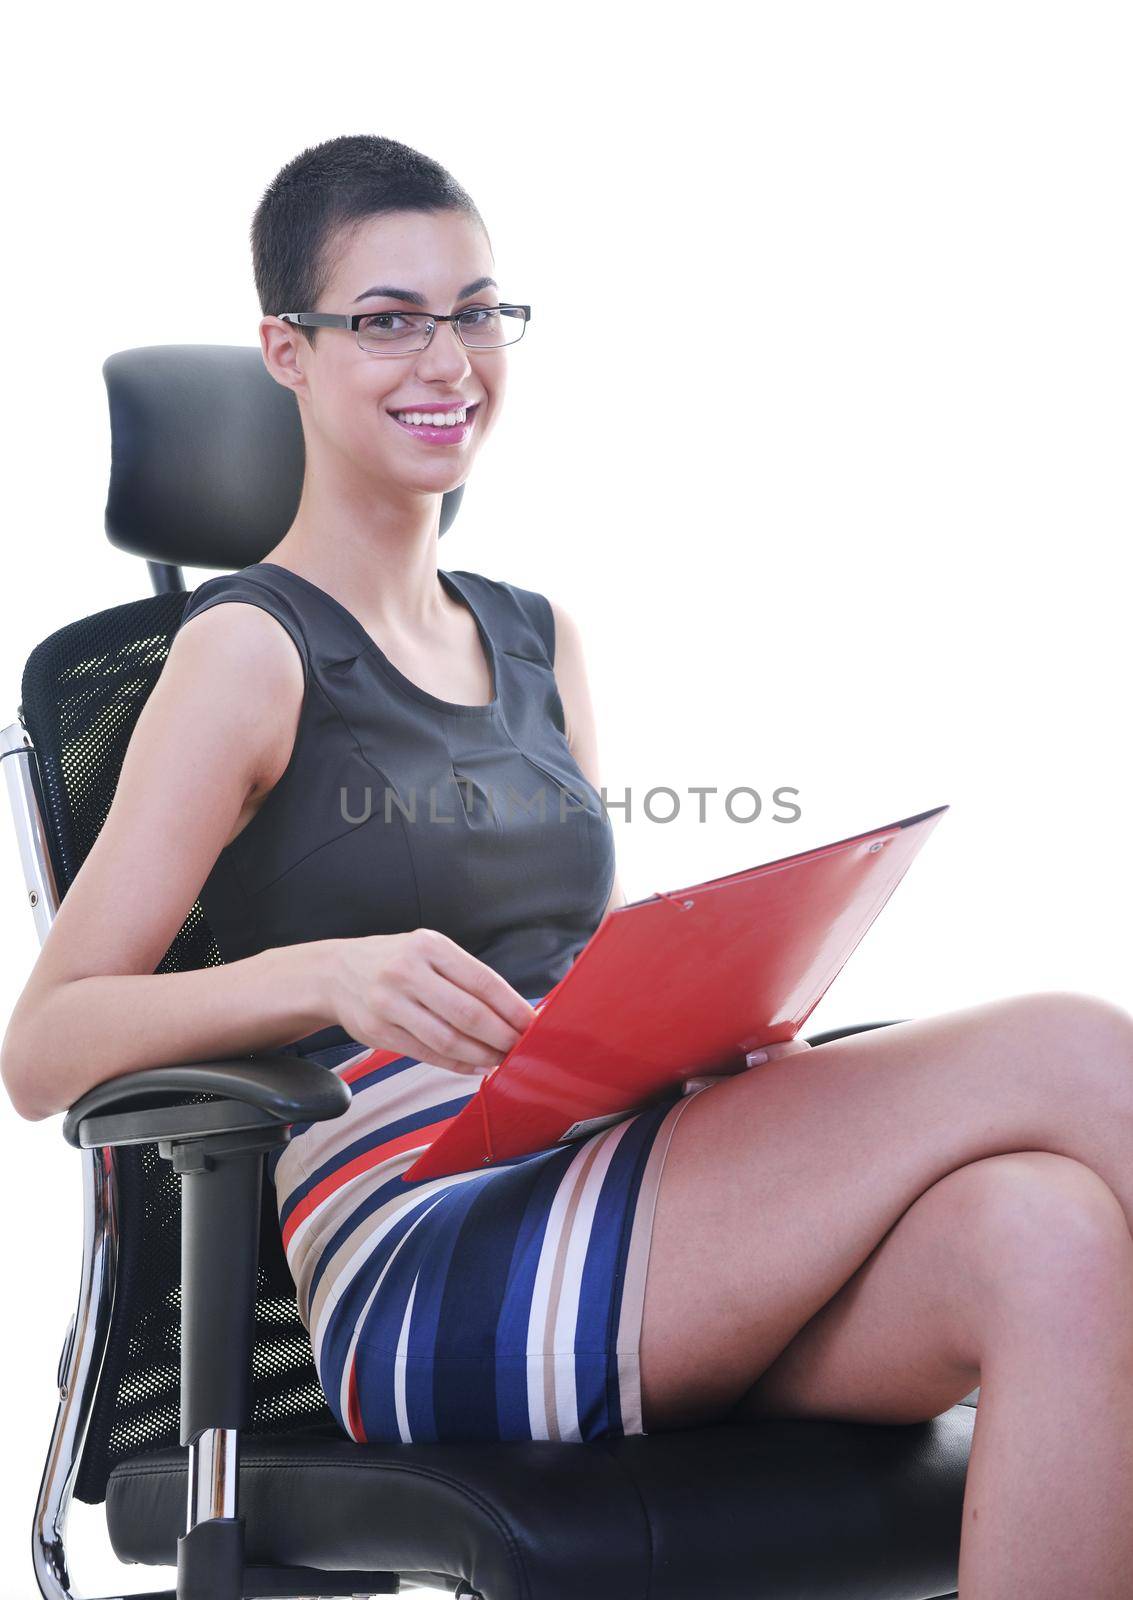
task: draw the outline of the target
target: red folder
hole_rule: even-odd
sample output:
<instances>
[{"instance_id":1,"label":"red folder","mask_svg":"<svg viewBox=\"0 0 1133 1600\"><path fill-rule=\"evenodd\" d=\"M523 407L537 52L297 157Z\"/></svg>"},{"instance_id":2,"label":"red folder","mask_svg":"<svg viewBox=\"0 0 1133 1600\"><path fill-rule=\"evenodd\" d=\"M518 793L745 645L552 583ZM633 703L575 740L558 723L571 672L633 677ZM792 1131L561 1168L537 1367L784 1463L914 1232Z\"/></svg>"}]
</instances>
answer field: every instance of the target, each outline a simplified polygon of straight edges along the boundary
<instances>
[{"instance_id":1,"label":"red folder","mask_svg":"<svg viewBox=\"0 0 1133 1600\"><path fill-rule=\"evenodd\" d=\"M535 1152L614 1123L671 1094L693 1075L741 1069L747 1053L764 1044L793 1039L869 928L947 805L857 835L684 889L653 895L610 912L539 1009L507 1056L481 1080L478 1092L403 1175L404 1181L448 1175Z\"/></svg>"}]
</instances>

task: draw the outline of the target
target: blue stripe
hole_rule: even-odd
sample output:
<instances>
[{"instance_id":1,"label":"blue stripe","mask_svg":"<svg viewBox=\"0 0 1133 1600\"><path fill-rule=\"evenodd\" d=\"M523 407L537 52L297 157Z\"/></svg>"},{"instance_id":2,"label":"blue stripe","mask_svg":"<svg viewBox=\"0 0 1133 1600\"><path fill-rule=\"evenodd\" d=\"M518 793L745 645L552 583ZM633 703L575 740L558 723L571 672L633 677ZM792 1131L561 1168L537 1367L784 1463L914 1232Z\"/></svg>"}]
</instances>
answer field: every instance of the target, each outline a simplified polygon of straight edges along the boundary
<instances>
[{"instance_id":1,"label":"blue stripe","mask_svg":"<svg viewBox=\"0 0 1133 1600\"><path fill-rule=\"evenodd\" d=\"M434 1387L439 1438L494 1438L498 1430L498 1356L508 1349L499 1327L517 1248L522 1237L530 1192L545 1182L546 1156L543 1165L502 1166L487 1174L471 1206L445 1279L434 1350L436 1361ZM560 1151L549 1158L559 1164L573 1153ZM526 1347L523 1329L521 1348Z\"/></svg>"},{"instance_id":2,"label":"blue stripe","mask_svg":"<svg viewBox=\"0 0 1133 1600\"><path fill-rule=\"evenodd\" d=\"M447 1435L443 1409L444 1393L435 1393L434 1386L441 1376L435 1360L452 1339L458 1341L469 1334L487 1336L475 1382L462 1397L475 1410L482 1384L494 1391L491 1294L487 1279L479 1290L483 1297L480 1303L468 1303L463 1297L453 1306L447 1274L476 1249L474 1224L469 1217L491 1199L492 1178L486 1174L447 1192L434 1226L430 1226L429 1248L423 1252L418 1272L406 1367L407 1413L413 1439L434 1442Z\"/></svg>"}]
</instances>

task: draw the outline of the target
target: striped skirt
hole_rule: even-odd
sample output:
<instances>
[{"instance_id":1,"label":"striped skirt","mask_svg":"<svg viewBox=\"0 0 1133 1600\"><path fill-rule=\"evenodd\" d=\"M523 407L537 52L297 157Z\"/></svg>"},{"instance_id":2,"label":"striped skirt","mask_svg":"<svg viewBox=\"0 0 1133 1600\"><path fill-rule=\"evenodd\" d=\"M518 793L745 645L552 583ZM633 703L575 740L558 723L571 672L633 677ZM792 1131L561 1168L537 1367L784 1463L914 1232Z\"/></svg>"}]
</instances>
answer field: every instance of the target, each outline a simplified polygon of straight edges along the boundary
<instances>
[{"instance_id":1,"label":"striped skirt","mask_svg":"<svg viewBox=\"0 0 1133 1600\"><path fill-rule=\"evenodd\" d=\"M655 1201L672 1130L693 1095L674 1095L586 1138L455 1175L404 1182L400 1176L477 1091L480 1077L349 1042L304 1053L349 1084L352 1104L339 1119L293 1125L290 1143L269 1154L283 1241L321 1387L340 1426L357 1443L545 1439L585 1442L611 1435L643 1433L638 1344Z\"/></svg>"}]
</instances>

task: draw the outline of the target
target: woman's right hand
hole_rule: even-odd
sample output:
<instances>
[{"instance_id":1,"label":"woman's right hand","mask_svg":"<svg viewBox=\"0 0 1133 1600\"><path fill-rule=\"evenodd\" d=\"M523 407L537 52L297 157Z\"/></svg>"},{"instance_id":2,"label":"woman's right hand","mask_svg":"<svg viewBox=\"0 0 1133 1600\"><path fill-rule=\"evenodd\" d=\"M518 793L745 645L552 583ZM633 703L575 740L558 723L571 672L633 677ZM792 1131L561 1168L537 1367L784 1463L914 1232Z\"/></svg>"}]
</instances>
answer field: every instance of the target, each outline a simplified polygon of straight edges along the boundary
<instances>
[{"instance_id":1,"label":"woman's right hand","mask_svg":"<svg viewBox=\"0 0 1133 1600\"><path fill-rule=\"evenodd\" d=\"M371 1048L388 1049L474 1076L495 1068L513 1046L536 1014L533 1007L501 976L437 929L420 928L401 934L365 936L334 941L336 962L332 979L334 1018L352 1038Z\"/></svg>"}]
</instances>

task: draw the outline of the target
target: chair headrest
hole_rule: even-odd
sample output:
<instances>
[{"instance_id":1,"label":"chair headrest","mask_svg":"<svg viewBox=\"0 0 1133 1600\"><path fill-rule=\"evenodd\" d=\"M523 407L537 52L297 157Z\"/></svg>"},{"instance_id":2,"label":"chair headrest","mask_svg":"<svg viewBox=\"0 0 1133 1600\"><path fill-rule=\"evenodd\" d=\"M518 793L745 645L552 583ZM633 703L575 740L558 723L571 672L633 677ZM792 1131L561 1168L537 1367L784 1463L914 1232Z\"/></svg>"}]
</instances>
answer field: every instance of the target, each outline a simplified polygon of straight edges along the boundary
<instances>
[{"instance_id":1,"label":"chair headrest","mask_svg":"<svg viewBox=\"0 0 1133 1600\"><path fill-rule=\"evenodd\" d=\"M304 444L296 396L270 377L259 346L159 345L117 351L102 364L110 408L111 468L105 519L106 534L114 546L154 562L235 570L263 559L286 532L298 507L304 471ZM442 536L454 518L464 489L462 484L443 496L439 530Z\"/></svg>"}]
</instances>

